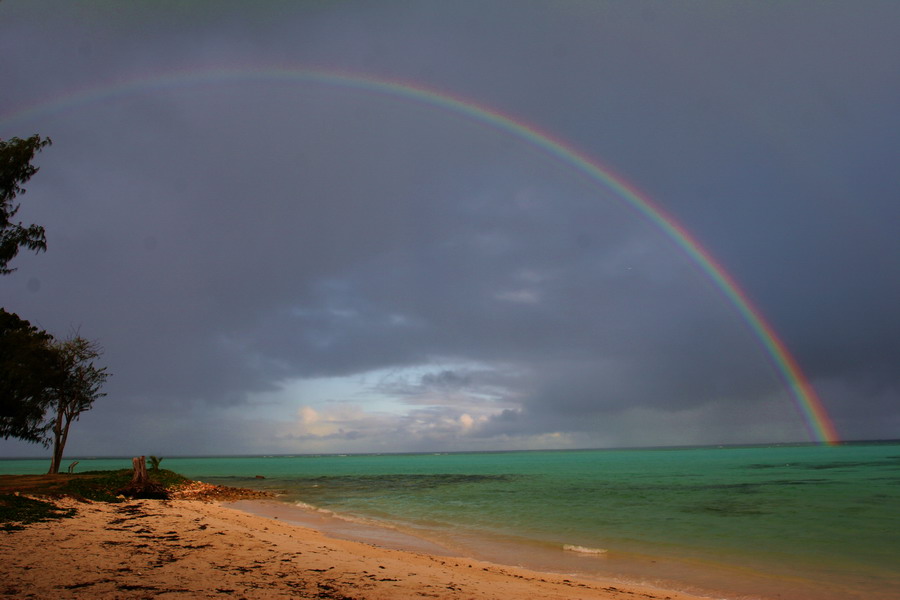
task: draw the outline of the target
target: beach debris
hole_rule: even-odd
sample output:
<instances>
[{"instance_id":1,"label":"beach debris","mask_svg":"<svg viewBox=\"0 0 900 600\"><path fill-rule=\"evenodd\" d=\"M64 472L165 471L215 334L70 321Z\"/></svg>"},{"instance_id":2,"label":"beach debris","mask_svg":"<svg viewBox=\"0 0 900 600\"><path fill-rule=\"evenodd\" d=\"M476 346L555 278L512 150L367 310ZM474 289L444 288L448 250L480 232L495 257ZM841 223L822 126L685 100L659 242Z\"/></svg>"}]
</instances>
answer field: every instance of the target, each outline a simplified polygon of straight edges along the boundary
<instances>
[{"instance_id":1,"label":"beach debris","mask_svg":"<svg viewBox=\"0 0 900 600\"><path fill-rule=\"evenodd\" d=\"M216 485L198 481L192 481L170 488L168 496L172 499L197 500L209 502L217 501L222 502L227 502L248 499L258 499L275 497L273 493L265 491Z\"/></svg>"}]
</instances>

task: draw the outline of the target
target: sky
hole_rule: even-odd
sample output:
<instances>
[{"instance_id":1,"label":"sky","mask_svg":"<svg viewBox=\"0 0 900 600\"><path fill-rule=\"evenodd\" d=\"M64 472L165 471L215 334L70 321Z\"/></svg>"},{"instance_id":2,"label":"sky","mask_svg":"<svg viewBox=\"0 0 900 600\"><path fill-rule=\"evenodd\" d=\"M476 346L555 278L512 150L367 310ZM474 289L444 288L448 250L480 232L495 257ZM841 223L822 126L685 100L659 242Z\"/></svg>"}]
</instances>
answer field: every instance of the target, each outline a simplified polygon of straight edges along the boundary
<instances>
[{"instance_id":1,"label":"sky","mask_svg":"<svg viewBox=\"0 0 900 600\"><path fill-rule=\"evenodd\" d=\"M0 281L1 305L62 339L74 332L101 343L110 376L103 398L72 427L66 454L73 456L347 453L654 446L817 441L815 424L766 341L780 340L842 440L900 438L900 37L900 2L648 2L642 1L150 2L7 0L0 3L0 139L40 134L54 140L34 161L40 168L21 197L20 219L46 227L47 252L20 254ZM42 446L0 439L0 456L45 456ZM688 250L692 243L720 266L733 288ZM767 339L742 309L739 292L771 330ZM680 237L646 213L650 205L684 233Z\"/></svg>"}]
</instances>

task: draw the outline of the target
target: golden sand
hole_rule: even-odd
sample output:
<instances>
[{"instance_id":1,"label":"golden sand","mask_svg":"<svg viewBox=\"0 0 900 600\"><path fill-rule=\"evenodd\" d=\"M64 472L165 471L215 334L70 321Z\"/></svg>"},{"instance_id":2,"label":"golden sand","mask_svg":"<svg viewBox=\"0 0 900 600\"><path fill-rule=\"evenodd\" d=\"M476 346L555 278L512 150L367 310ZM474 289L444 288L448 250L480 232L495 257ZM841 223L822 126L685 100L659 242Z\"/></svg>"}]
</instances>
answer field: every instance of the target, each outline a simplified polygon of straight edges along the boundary
<instances>
[{"instance_id":1,"label":"golden sand","mask_svg":"<svg viewBox=\"0 0 900 600\"><path fill-rule=\"evenodd\" d=\"M579 579L457 558L390 549L363 543L330 538L318 531L243 512L215 503L192 500L138 500L120 504L84 503L62 498L58 504L78 509L76 517L32 524L20 531L0 532L0 598L96 598L182 600L196 598L271 599L306 598L348 600L456 599L653 600L695 600L699 597L676 592Z\"/></svg>"}]
</instances>

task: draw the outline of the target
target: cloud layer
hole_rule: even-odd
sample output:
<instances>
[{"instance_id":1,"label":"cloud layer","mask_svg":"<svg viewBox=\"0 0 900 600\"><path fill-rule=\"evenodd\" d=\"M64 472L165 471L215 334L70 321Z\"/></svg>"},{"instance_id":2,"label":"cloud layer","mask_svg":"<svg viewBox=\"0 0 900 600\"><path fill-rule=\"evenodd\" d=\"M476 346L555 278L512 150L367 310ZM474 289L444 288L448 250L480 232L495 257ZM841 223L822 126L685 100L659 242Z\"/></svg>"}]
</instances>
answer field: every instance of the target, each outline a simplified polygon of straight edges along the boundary
<instances>
[{"instance_id":1,"label":"cloud layer","mask_svg":"<svg viewBox=\"0 0 900 600\"><path fill-rule=\"evenodd\" d=\"M900 268L898 181L898 44L888 24L899 15L892 3L850 7L695 4L690 8L644 4L582 6L444 3L304 5L277 2L252 11L236 3L202 11L189 4L176 15L140 3L114 13L90 2L62 8L35 2L0 5L8 93L0 101L0 136L43 134L53 138L22 201L21 218L46 226L49 252L17 258L18 273L0 279L3 305L60 336L75 328L104 344L110 372L109 395L79 422L69 449L87 454L404 451L808 440L808 429L766 352L735 309L687 254L622 198L536 145L460 113L406 97L311 81L258 76L267 69L319 69L417 83L506 113L608 164L677 219L728 269L770 320L817 388L844 438L896 437L900 420L898 396ZM175 86L139 84L175 73L199 75ZM247 77L217 80L205 77L219 68L243 69ZM35 454L36 447L5 441L0 454Z\"/></svg>"}]
</instances>

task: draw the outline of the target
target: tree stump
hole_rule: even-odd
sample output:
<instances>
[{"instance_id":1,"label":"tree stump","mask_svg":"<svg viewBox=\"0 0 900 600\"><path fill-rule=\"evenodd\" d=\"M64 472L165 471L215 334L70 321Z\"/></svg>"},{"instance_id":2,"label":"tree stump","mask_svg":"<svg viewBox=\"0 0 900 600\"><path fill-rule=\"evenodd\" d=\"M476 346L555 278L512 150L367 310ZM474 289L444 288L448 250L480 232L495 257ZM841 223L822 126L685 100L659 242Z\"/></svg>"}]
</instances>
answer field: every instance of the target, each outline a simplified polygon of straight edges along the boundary
<instances>
[{"instance_id":1,"label":"tree stump","mask_svg":"<svg viewBox=\"0 0 900 600\"><path fill-rule=\"evenodd\" d=\"M167 499L169 495L166 489L157 483L150 480L147 470L145 456L141 456L132 458L133 468L133 474L132 479L129 485L119 490L119 494L133 498Z\"/></svg>"},{"instance_id":2,"label":"tree stump","mask_svg":"<svg viewBox=\"0 0 900 600\"><path fill-rule=\"evenodd\" d=\"M132 458L133 468L133 475L131 483L131 487L145 487L150 483L146 465L146 460L144 456Z\"/></svg>"}]
</instances>

